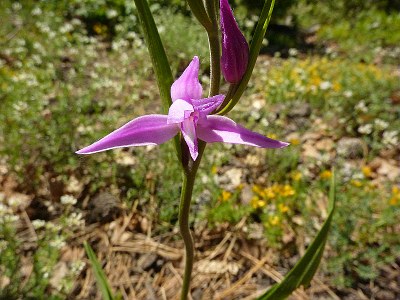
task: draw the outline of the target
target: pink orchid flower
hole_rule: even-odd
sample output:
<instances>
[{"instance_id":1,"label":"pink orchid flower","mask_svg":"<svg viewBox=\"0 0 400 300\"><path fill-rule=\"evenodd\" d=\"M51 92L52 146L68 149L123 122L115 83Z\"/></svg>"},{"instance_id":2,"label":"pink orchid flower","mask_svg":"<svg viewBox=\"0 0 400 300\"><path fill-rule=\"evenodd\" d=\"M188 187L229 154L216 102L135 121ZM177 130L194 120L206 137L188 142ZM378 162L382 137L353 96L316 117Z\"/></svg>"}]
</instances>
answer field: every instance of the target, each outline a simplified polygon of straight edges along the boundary
<instances>
[{"instance_id":1,"label":"pink orchid flower","mask_svg":"<svg viewBox=\"0 0 400 300\"><path fill-rule=\"evenodd\" d=\"M173 102L169 109L168 115L154 114L142 116L134 119L98 141L76 152L78 154L90 154L121 147L152 145L159 145L171 139L181 131L184 139L189 149L192 159L195 160L198 156L198 139L202 140L208 143L221 142L236 144L242 144L265 148L281 148L289 145L287 143L271 139L259 134L246 129L227 117L215 115L208 115L212 112L223 102L225 95L218 95L207 98L202 98L202 87L198 79L199 67L199 61L198 57L194 57L192 61L180 77L175 81L171 87L171 97Z\"/></svg>"}]
</instances>

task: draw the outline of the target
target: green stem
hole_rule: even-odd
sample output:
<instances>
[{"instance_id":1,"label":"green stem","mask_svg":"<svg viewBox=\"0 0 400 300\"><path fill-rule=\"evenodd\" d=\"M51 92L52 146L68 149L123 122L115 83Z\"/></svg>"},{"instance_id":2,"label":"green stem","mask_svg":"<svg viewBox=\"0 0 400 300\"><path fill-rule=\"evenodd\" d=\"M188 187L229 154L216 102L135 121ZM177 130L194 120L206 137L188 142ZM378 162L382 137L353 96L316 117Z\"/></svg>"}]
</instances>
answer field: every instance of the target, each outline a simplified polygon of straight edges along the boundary
<instances>
[{"instance_id":1,"label":"green stem","mask_svg":"<svg viewBox=\"0 0 400 300\"><path fill-rule=\"evenodd\" d=\"M181 235L185 245L185 268L181 293L181 300L186 300L190 289L190 284L194 260L194 245L193 238L190 231L189 221L190 207L193 189L196 175L206 144L205 142L199 141L198 150L199 154L195 162L192 160L186 146L186 151L182 152L186 154L187 162L184 157L184 162L183 183L182 187L179 212L179 226Z\"/></svg>"},{"instance_id":2,"label":"green stem","mask_svg":"<svg viewBox=\"0 0 400 300\"><path fill-rule=\"evenodd\" d=\"M219 93L220 85L221 74L220 59L220 46L219 33L218 20L216 11L218 6L216 0L206 0L206 9L210 19L212 23L212 27L211 30L207 30L209 44L210 54L210 87L209 96L217 95Z\"/></svg>"},{"instance_id":3,"label":"green stem","mask_svg":"<svg viewBox=\"0 0 400 300\"><path fill-rule=\"evenodd\" d=\"M181 295L181 300L186 300L189 294L191 277L193 268L194 258L194 242L190 230L189 221L190 207L194 184L196 175L206 144L205 142L198 140L198 150L199 154L195 162L193 161L185 143L181 141L181 145L185 148L182 151L183 181L180 203L179 214L179 226L181 235L185 245L185 267ZM206 0L206 10L212 24L211 28L206 28L208 36L210 51L210 88L209 95L212 96L219 93L221 72L220 65L220 54L219 31L217 16L216 11L217 4L216 0Z\"/></svg>"},{"instance_id":4,"label":"green stem","mask_svg":"<svg viewBox=\"0 0 400 300\"><path fill-rule=\"evenodd\" d=\"M223 103L212 113L217 114L224 109L225 106L229 103L233 96L235 94L238 87L238 85L236 84L231 84L229 87L228 91L225 96Z\"/></svg>"}]
</instances>

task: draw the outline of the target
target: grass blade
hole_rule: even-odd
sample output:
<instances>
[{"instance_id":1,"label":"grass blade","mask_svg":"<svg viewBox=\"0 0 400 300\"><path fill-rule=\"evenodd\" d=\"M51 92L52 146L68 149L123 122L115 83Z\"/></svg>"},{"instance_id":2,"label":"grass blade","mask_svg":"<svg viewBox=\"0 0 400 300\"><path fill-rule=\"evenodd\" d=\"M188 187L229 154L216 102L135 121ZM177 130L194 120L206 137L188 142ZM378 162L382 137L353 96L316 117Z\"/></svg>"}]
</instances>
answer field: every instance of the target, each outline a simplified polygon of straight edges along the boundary
<instances>
[{"instance_id":1,"label":"grass blade","mask_svg":"<svg viewBox=\"0 0 400 300\"><path fill-rule=\"evenodd\" d=\"M151 59L162 101L162 105L164 113L168 113L169 108L172 103L170 95L170 88L173 82L173 78L169 62L155 23L154 19L149 7L147 0L134 0L138 13ZM175 149L179 160L182 158L179 135L176 135L174 139Z\"/></svg>"},{"instance_id":2,"label":"grass blade","mask_svg":"<svg viewBox=\"0 0 400 300\"><path fill-rule=\"evenodd\" d=\"M114 298L112 291L109 284L106 276L103 271L101 266L93 250L87 242L85 240L84 245L83 243L87 255L89 259L98 285L101 291L104 300L113 300Z\"/></svg>"},{"instance_id":3,"label":"grass blade","mask_svg":"<svg viewBox=\"0 0 400 300\"><path fill-rule=\"evenodd\" d=\"M169 63L153 17L148 4L147 0L134 0L138 13L140 21L144 34L147 46L149 51L157 81L163 103L163 110L167 113L169 108L172 103L170 96L170 88L173 82L173 78Z\"/></svg>"},{"instance_id":4,"label":"grass blade","mask_svg":"<svg viewBox=\"0 0 400 300\"><path fill-rule=\"evenodd\" d=\"M278 300L287 298L294 290L301 286L308 286L313 278L321 260L327 239L335 208L335 178L334 171L332 176L329 197L329 215L316 237L309 247L304 255L280 283L275 285L264 294L257 299L259 300Z\"/></svg>"}]
</instances>

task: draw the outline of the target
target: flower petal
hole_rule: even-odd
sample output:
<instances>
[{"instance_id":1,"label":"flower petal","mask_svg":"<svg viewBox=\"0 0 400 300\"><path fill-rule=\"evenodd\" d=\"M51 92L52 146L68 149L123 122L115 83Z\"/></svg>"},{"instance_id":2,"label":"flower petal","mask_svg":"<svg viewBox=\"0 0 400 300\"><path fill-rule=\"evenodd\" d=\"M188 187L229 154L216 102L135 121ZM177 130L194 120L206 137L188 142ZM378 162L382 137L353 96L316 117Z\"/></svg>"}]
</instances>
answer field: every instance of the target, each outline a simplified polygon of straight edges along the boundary
<instances>
[{"instance_id":1,"label":"flower petal","mask_svg":"<svg viewBox=\"0 0 400 300\"><path fill-rule=\"evenodd\" d=\"M180 123L184 121L184 119L188 118L193 111L194 113L194 109L192 105L186 101L181 99L178 99L171 105L169 109L167 123L170 124L176 123Z\"/></svg>"},{"instance_id":2,"label":"flower petal","mask_svg":"<svg viewBox=\"0 0 400 300\"><path fill-rule=\"evenodd\" d=\"M221 116L211 115L213 116L208 116L206 120L199 121L197 125L197 132L198 138L208 143L217 142L222 142L236 144L242 144L265 148L280 148L288 146L290 144L268 138L258 133L249 130L239 125L229 118Z\"/></svg>"},{"instance_id":3,"label":"flower petal","mask_svg":"<svg viewBox=\"0 0 400 300\"><path fill-rule=\"evenodd\" d=\"M191 101L195 110L198 111L201 117L205 116L209 114L217 108L223 101L225 97L224 95L217 95L212 97L200 99L192 99Z\"/></svg>"},{"instance_id":4,"label":"flower petal","mask_svg":"<svg viewBox=\"0 0 400 300\"><path fill-rule=\"evenodd\" d=\"M78 154L90 154L116 148L134 146L154 145L163 143L169 140L179 132L179 127L175 124L167 125L167 115L145 115L129 122L93 144L76 152Z\"/></svg>"},{"instance_id":5,"label":"flower petal","mask_svg":"<svg viewBox=\"0 0 400 300\"><path fill-rule=\"evenodd\" d=\"M202 94L202 87L198 79L199 67L199 59L196 55L189 65L178 79L172 84L171 89L171 95L172 101L179 99L183 99L189 101L192 99L197 99L201 98Z\"/></svg>"},{"instance_id":6,"label":"flower petal","mask_svg":"<svg viewBox=\"0 0 400 300\"><path fill-rule=\"evenodd\" d=\"M198 146L196 130L195 125L193 119L193 117L188 118L190 119L185 119L181 124L181 129L183 137L185 140L188 146L191 156L194 160L196 160L198 156Z\"/></svg>"}]
</instances>

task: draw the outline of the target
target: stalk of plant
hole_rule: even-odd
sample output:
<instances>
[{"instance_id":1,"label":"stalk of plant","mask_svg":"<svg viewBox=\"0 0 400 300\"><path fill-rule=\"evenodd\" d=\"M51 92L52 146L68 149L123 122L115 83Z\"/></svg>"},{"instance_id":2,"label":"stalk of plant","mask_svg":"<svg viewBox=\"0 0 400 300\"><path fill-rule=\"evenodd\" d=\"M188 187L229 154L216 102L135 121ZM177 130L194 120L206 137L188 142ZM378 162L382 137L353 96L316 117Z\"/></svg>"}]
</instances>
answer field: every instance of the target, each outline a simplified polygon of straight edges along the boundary
<instances>
[{"instance_id":1,"label":"stalk of plant","mask_svg":"<svg viewBox=\"0 0 400 300\"><path fill-rule=\"evenodd\" d=\"M224 108L225 95L219 94L221 72L228 83L235 84L240 81L247 69L248 63L249 47L243 35L240 31L227 0L221 0L219 6L217 0L206 0L204 7L202 1L190 1L192 9L197 10L195 14L206 30L209 37L211 69L209 96L203 98L203 89L199 81L200 60L196 55L179 78L172 85L170 91L172 102L167 115L157 114L145 115L134 119L96 142L76 152L78 154L91 154L117 148L150 145L159 145L179 135L181 155L178 156L183 170L183 178L179 214L179 226L181 235L185 245L185 268L181 296L182 300L187 299L190 289L190 283L194 260L194 244L189 225L190 204L197 171L207 143L221 142L248 145L263 148L282 148L288 146L288 143L270 139L263 135L249 130L239 125L228 117L212 114ZM222 57L221 54L220 33L222 37ZM218 27L218 16L221 23Z\"/></svg>"}]
</instances>

